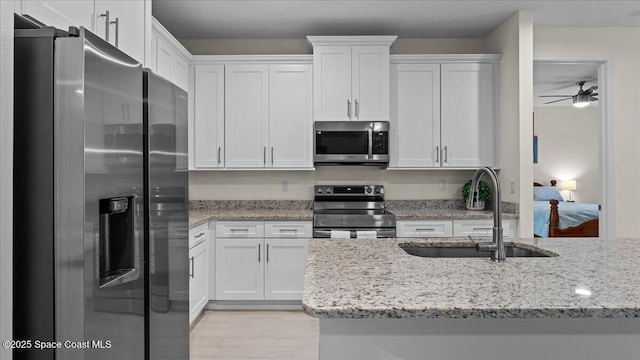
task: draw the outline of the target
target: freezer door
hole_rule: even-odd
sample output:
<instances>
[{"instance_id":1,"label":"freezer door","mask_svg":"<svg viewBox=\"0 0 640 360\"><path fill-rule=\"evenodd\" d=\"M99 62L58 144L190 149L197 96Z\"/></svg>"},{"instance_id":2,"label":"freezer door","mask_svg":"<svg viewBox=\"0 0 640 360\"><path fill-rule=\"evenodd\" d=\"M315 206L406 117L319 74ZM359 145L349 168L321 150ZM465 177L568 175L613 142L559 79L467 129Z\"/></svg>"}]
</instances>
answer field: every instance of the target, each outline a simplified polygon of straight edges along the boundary
<instances>
[{"instance_id":1,"label":"freezer door","mask_svg":"<svg viewBox=\"0 0 640 360\"><path fill-rule=\"evenodd\" d=\"M78 38L61 38L56 40L55 66L56 82L55 144L56 262L56 337L58 341L75 341L78 348L64 347L56 352L57 359L144 359L145 335L144 213L145 209L143 139L142 69L140 64L89 32L82 29Z\"/></svg>"},{"instance_id":2,"label":"freezer door","mask_svg":"<svg viewBox=\"0 0 640 360\"><path fill-rule=\"evenodd\" d=\"M145 117L148 140L147 176L148 180L149 236L149 358L156 360L180 360L189 358L189 293L188 242L188 170L186 166L187 150L187 93L166 80L145 69L144 77Z\"/></svg>"}]
</instances>

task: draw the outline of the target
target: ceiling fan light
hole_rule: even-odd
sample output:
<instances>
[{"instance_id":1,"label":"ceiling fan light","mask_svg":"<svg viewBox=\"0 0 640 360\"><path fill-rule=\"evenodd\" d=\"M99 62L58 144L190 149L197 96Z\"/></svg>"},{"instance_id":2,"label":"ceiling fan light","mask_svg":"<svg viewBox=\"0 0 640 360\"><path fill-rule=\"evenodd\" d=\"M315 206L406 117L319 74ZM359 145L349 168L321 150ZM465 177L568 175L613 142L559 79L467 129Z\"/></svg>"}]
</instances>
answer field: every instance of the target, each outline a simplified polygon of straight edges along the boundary
<instances>
[{"instance_id":1,"label":"ceiling fan light","mask_svg":"<svg viewBox=\"0 0 640 360\"><path fill-rule=\"evenodd\" d=\"M588 95L578 94L579 95L575 95L572 97L573 101L573 106L579 108L583 108L588 106L589 102Z\"/></svg>"}]
</instances>

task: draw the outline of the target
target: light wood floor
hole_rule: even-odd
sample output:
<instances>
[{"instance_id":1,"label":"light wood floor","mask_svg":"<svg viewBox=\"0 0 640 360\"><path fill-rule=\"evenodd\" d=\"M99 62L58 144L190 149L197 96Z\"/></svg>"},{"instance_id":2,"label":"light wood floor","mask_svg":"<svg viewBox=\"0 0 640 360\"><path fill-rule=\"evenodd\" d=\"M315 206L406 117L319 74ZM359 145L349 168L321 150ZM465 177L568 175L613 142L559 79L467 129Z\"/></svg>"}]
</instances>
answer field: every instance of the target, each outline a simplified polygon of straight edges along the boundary
<instances>
[{"instance_id":1,"label":"light wood floor","mask_svg":"<svg viewBox=\"0 0 640 360\"><path fill-rule=\"evenodd\" d=\"M318 352L319 326L318 320L307 315L300 311L205 311L204 315L190 332L190 360L217 359L236 360L253 359L310 360L318 360Z\"/></svg>"}]
</instances>

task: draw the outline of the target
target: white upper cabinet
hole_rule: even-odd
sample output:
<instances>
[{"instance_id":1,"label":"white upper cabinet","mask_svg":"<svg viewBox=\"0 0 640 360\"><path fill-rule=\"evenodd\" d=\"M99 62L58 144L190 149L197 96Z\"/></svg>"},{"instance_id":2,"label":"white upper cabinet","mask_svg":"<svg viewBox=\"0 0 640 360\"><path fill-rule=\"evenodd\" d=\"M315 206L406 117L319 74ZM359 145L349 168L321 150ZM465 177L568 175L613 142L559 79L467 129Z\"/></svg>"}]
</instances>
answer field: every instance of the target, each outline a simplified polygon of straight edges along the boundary
<instances>
[{"instance_id":1,"label":"white upper cabinet","mask_svg":"<svg viewBox=\"0 0 640 360\"><path fill-rule=\"evenodd\" d=\"M199 65L195 67L195 76L194 105L195 117L193 133L194 145L194 164L195 168L224 168L224 133L224 65Z\"/></svg>"},{"instance_id":2,"label":"white upper cabinet","mask_svg":"<svg viewBox=\"0 0 640 360\"><path fill-rule=\"evenodd\" d=\"M230 168L263 168L267 166L268 151L269 81L269 66L260 64L225 65L225 141L226 145L225 158L225 167Z\"/></svg>"},{"instance_id":3,"label":"white upper cabinet","mask_svg":"<svg viewBox=\"0 0 640 360\"><path fill-rule=\"evenodd\" d=\"M429 62L427 55L422 63L414 56L400 57L406 60L392 63L391 108L391 146L392 152L390 168L474 168L484 166L495 166L497 149L495 134L497 126L494 114L495 101L494 62L481 62L439 63ZM498 61L493 56L490 61Z\"/></svg>"},{"instance_id":4,"label":"white upper cabinet","mask_svg":"<svg viewBox=\"0 0 640 360\"><path fill-rule=\"evenodd\" d=\"M53 26L66 31L69 26L82 26L106 40L139 62L146 65L145 55L147 47L147 42L151 42L151 0L124 1L119 0L22 0L22 13L29 15L49 26Z\"/></svg>"},{"instance_id":5,"label":"white upper cabinet","mask_svg":"<svg viewBox=\"0 0 640 360\"><path fill-rule=\"evenodd\" d=\"M109 1L99 0L95 0L95 27L94 32L104 39L141 63L145 64L145 52L146 44L145 40L149 41L150 31L147 35L147 28L150 30L151 25L145 15L146 8L150 9L151 5L151 1L123 1L113 0Z\"/></svg>"},{"instance_id":6,"label":"white upper cabinet","mask_svg":"<svg viewBox=\"0 0 640 360\"><path fill-rule=\"evenodd\" d=\"M390 140L391 152L390 167L432 167L439 166L440 126L440 64L392 64L391 87L392 96L391 107L391 136Z\"/></svg>"},{"instance_id":7,"label":"white upper cabinet","mask_svg":"<svg viewBox=\"0 0 640 360\"><path fill-rule=\"evenodd\" d=\"M22 0L22 13L32 17L48 26L52 26L63 30L67 30L69 26L82 27L92 30L94 7L94 0L88 0L82 1L74 0Z\"/></svg>"},{"instance_id":8,"label":"white upper cabinet","mask_svg":"<svg viewBox=\"0 0 640 360\"><path fill-rule=\"evenodd\" d=\"M269 157L268 161L273 168L309 168L313 167L312 140L312 64L284 64L282 65L270 65L269 118Z\"/></svg>"},{"instance_id":9,"label":"white upper cabinet","mask_svg":"<svg viewBox=\"0 0 640 360\"><path fill-rule=\"evenodd\" d=\"M149 65L153 72L167 79L183 89L188 90L188 67L190 54L186 48L181 44L153 17L152 31L151 50Z\"/></svg>"},{"instance_id":10,"label":"white upper cabinet","mask_svg":"<svg viewBox=\"0 0 640 360\"><path fill-rule=\"evenodd\" d=\"M484 63L476 64L442 64L441 71L442 81L441 104L441 126L442 166L455 167L468 167L493 166L495 162L494 157L494 140L495 136L492 64Z\"/></svg>"},{"instance_id":11,"label":"white upper cabinet","mask_svg":"<svg viewBox=\"0 0 640 360\"><path fill-rule=\"evenodd\" d=\"M395 40L396 36L363 36L347 37L335 36L325 37L309 36L308 40L313 44L314 78L314 121L337 121L344 120L377 121L389 120L389 51L391 43Z\"/></svg>"}]
</instances>

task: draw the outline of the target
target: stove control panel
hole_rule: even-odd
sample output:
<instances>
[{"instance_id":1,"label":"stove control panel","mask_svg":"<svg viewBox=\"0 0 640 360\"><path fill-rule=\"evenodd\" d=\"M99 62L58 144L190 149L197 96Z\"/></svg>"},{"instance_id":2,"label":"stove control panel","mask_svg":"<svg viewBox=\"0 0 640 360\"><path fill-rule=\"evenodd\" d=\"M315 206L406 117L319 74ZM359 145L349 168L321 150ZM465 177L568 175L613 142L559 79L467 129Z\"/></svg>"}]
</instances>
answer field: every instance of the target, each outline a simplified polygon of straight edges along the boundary
<instances>
[{"instance_id":1,"label":"stove control panel","mask_svg":"<svg viewBox=\"0 0 640 360\"><path fill-rule=\"evenodd\" d=\"M329 196L342 196L346 197L355 196L383 196L384 192L384 185L314 185L314 194L316 197Z\"/></svg>"}]
</instances>

